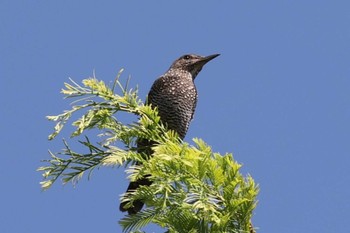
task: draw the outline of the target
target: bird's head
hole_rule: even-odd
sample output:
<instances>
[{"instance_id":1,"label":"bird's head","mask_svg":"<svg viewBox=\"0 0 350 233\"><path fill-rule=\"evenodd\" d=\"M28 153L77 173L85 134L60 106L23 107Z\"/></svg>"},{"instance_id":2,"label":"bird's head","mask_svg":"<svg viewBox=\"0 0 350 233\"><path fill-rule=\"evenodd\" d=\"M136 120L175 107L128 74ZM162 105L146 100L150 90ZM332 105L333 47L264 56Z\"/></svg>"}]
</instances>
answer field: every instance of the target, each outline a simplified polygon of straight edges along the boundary
<instances>
[{"instance_id":1,"label":"bird's head","mask_svg":"<svg viewBox=\"0 0 350 233\"><path fill-rule=\"evenodd\" d=\"M192 54L188 54L182 56L173 62L173 63L170 68L171 69L179 69L190 72L192 75L193 80L198 74L206 63L220 55L221 54L215 54L207 56L203 56Z\"/></svg>"}]
</instances>

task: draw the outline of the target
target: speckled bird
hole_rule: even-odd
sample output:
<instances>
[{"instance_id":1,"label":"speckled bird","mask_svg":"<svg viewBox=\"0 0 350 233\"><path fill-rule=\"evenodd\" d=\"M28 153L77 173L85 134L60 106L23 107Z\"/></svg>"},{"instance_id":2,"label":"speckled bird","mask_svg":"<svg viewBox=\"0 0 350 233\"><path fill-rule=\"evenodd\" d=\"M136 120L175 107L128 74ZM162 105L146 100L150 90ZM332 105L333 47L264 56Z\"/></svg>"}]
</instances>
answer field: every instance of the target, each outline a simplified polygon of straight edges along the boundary
<instances>
[{"instance_id":1,"label":"speckled bird","mask_svg":"<svg viewBox=\"0 0 350 233\"><path fill-rule=\"evenodd\" d=\"M207 62L208 62L220 55L216 54L208 56L201 56L193 54L187 54L189 55L184 55L174 61L167 72L161 76L154 82L148 95L148 104L158 108L158 113L163 124L167 126L167 128L176 131L180 138L184 139L194 114L197 102L198 96L194 80ZM133 202L133 207L125 208L126 202L120 203L120 211L128 211L129 214L134 214L138 212L142 209L144 203L139 200ZM130 183L126 192L133 191L141 185L150 185L151 183L146 177Z\"/></svg>"}]
</instances>

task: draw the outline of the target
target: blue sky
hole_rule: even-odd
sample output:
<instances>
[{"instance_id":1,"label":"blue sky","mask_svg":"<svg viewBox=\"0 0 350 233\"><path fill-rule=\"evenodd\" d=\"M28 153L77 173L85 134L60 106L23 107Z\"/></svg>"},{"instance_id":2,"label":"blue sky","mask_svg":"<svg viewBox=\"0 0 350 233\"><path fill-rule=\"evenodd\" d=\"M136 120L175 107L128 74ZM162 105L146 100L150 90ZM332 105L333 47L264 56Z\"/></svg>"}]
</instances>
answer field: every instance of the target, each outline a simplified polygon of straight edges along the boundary
<instances>
[{"instance_id":1,"label":"blue sky","mask_svg":"<svg viewBox=\"0 0 350 233\"><path fill-rule=\"evenodd\" d=\"M78 82L96 72L98 78L111 83L120 68L125 68L124 77L132 76L131 85L139 85L140 95L144 98L154 80L167 70L173 60L185 53L209 54L222 53L219 57L208 64L196 79L199 98L197 109L185 141L195 137L203 138L217 152L233 152L236 160L243 164L242 173L251 174L260 186L259 203L254 215L254 225L260 228L259 232L277 233L324 232L347 232L350 209L349 167L350 163L350 64L350 1L331 1L172 1L0 1L0 80L2 89L0 93L2 166L0 170L1 195L0 232L121 232L117 222L124 215L118 211L120 193L125 191L127 183L123 169L103 168L95 172L90 182L84 179L74 189L70 184L63 186L59 183L45 193L40 190L41 175L34 170L41 165L40 160L50 158L46 150L59 151L62 147L61 137L69 138L69 126L53 143L46 140L54 125L45 119L46 115L58 114L69 107L69 101L63 100L60 91L69 76ZM159 232L159 228L149 227L146 232Z\"/></svg>"}]
</instances>

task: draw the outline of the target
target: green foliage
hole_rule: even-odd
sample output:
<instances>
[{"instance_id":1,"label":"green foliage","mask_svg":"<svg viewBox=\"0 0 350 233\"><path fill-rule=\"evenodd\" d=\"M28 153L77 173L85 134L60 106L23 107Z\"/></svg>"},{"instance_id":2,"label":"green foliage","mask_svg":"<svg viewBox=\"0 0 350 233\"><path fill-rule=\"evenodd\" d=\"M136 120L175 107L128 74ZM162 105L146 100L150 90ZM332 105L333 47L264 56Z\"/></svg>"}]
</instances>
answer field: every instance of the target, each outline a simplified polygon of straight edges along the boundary
<instances>
[{"instance_id":1,"label":"green foliage","mask_svg":"<svg viewBox=\"0 0 350 233\"><path fill-rule=\"evenodd\" d=\"M38 170L43 172L44 180L41 185L44 190L50 188L53 183L60 178L65 183L70 182L74 184L82 177L85 172L91 173L96 167L107 166L122 166L131 161L139 161L138 165L131 165L126 171L132 181L147 175L152 182L151 186L142 186L134 192L122 195L121 201L134 201L142 198L146 204L146 208L134 215L128 215L119 221L125 232L138 231L143 227L151 222L165 228L170 232L186 233L191 232L251 232L251 217L257 201L258 188L250 176L244 177L239 171L241 165L234 160L232 154L221 155L213 152L209 146L200 139L193 139L193 145L181 141L175 132L167 130L161 123L156 109L142 103L137 94L137 89L133 90L121 85L119 78L122 71L120 71L111 89L103 81L99 81L94 77L83 80L83 87L71 80L72 84L65 83L65 88L61 91L67 98L78 97L71 109L56 116L48 116L49 120L57 122L53 133L49 136L50 140L54 139L60 132L69 119L79 110L85 110L82 116L72 123L75 128L70 137L75 137L90 129L97 129L101 131L102 141L95 145L86 137L84 141L79 141L87 152L79 153L72 150L64 140L64 148L61 153L55 154L50 152L51 158L45 161L47 166L42 166ZM151 158L136 152L136 139L154 140L155 144L152 148L154 152ZM138 121L130 124L123 124L117 117L120 112L124 112L138 116ZM122 93L117 95L114 90L117 85ZM116 146L122 144L123 148Z\"/></svg>"}]
</instances>

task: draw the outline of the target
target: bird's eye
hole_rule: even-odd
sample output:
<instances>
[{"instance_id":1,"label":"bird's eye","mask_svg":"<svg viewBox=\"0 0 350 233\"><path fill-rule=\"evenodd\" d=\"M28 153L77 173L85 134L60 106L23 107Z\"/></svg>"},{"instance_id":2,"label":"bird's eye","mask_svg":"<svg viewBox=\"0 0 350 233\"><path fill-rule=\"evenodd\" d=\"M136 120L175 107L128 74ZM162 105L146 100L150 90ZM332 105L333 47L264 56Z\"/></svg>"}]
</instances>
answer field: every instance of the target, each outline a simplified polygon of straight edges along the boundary
<instances>
[{"instance_id":1,"label":"bird's eye","mask_svg":"<svg viewBox=\"0 0 350 233\"><path fill-rule=\"evenodd\" d=\"M186 60L190 59L190 56L189 55L185 55L184 58Z\"/></svg>"}]
</instances>

